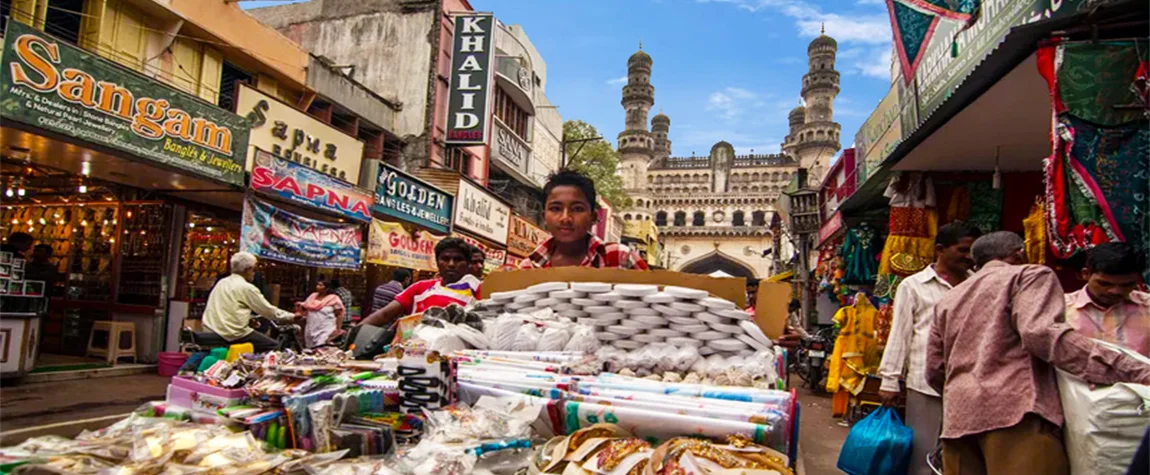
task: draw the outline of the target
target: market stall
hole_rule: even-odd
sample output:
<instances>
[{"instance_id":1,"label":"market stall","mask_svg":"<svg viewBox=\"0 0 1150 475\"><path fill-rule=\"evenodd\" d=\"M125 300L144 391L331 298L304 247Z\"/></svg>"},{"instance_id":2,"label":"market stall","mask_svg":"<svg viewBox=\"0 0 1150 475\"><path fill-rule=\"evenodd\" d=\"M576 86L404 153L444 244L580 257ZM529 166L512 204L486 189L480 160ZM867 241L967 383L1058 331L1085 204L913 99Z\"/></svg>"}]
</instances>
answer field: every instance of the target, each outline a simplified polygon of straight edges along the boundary
<instances>
[{"instance_id":1,"label":"market stall","mask_svg":"<svg viewBox=\"0 0 1150 475\"><path fill-rule=\"evenodd\" d=\"M744 312L743 280L666 272L632 272L608 269L561 268L495 272L485 283L493 288L490 298L466 308L435 309L405 319L391 349L371 360L354 360L338 349L242 355L222 349L193 354L171 383L166 401L145 405L133 417L75 440L32 439L0 451L3 463L83 473L115 467L160 470L214 467L222 473L306 469L312 473L513 473L525 469L543 473L618 471L622 473L674 473L686 466L700 474L725 469L758 469L762 473L793 474L799 413L795 393L778 389L781 353L766 335L781 333L784 315L761 293L755 315ZM115 450L146 440L155 451ZM95 459L83 447L105 446L111 451Z\"/></svg>"}]
</instances>

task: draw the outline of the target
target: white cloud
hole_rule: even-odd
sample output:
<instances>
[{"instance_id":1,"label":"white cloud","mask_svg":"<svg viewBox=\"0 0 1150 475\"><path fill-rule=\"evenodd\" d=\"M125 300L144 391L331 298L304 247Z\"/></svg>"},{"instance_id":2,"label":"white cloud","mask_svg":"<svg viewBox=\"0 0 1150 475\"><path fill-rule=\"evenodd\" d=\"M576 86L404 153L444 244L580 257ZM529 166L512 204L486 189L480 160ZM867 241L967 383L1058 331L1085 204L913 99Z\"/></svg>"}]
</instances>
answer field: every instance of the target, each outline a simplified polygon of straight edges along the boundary
<instances>
[{"instance_id":1,"label":"white cloud","mask_svg":"<svg viewBox=\"0 0 1150 475\"><path fill-rule=\"evenodd\" d=\"M880 12L858 15L844 15L823 12L819 7L804 0L696 0L701 3L722 3L731 4L746 11L755 12L768 9L774 9L793 19L800 36L813 38L821 34L824 27L828 34L840 42L853 42L870 44L889 43L892 37L889 22L889 15ZM883 0L856 0L860 6L872 7L886 4Z\"/></svg>"},{"instance_id":2,"label":"white cloud","mask_svg":"<svg viewBox=\"0 0 1150 475\"><path fill-rule=\"evenodd\" d=\"M708 98L706 109L717 112L721 118L729 120L735 119L745 111L746 106L758 107L763 105L763 101L759 94L743 88L735 87L728 87L712 93Z\"/></svg>"},{"instance_id":3,"label":"white cloud","mask_svg":"<svg viewBox=\"0 0 1150 475\"><path fill-rule=\"evenodd\" d=\"M881 47L872 49L851 62L849 72L873 78L889 80L891 76L891 72L892 50L890 48Z\"/></svg>"},{"instance_id":4,"label":"white cloud","mask_svg":"<svg viewBox=\"0 0 1150 475\"><path fill-rule=\"evenodd\" d=\"M629 78L627 76L623 76L618 78L613 78L604 82L608 85L616 86L625 84Z\"/></svg>"}]
</instances>

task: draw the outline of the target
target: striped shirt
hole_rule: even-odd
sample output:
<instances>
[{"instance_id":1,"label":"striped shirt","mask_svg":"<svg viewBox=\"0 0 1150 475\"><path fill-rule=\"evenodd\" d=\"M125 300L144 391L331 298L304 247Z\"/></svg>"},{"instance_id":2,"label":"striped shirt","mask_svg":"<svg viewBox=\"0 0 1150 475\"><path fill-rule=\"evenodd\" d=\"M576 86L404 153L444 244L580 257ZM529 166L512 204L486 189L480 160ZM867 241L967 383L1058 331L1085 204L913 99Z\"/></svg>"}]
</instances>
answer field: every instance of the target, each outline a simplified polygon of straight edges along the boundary
<instances>
[{"instance_id":1,"label":"striped shirt","mask_svg":"<svg viewBox=\"0 0 1150 475\"><path fill-rule=\"evenodd\" d=\"M621 243L605 243L593 234L589 236L587 252L579 266L583 267L635 269L644 270L649 269L648 265L638 252ZM520 267L526 269L552 267L552 257L557 243L553 237L548 239L535 249L528 258L521 263Z\"/></svg>"},{"instance_id":2,"label":"striped shirt","mask_svg":"<svg viewBox=\"0 0 1150 475\"><path fill-rule=\"evenodd\" d=\"M465 306L477 300L476 296L480 295L480 281L472 275L466 275L455 283L444 285L441 278L428 279L417 282L398 294L394 300L402 305L406 315L421 313L430 308L439 307L446 307L452 304Z\"/></svg>"},{"instance_id":3,"label":"striped shirt","mask_svg":"<svg viewBox=\"0 0 1150 475\"><path fill-rule=\"evenodd\" d=\"M404 290L403 285L397 281L393 280L384 284L377 286L373 293L372 300L372 308L365 314L369 315L374 312L385 307L389 303L394 300L396 296Z\"/></svg>"}]
</instances>

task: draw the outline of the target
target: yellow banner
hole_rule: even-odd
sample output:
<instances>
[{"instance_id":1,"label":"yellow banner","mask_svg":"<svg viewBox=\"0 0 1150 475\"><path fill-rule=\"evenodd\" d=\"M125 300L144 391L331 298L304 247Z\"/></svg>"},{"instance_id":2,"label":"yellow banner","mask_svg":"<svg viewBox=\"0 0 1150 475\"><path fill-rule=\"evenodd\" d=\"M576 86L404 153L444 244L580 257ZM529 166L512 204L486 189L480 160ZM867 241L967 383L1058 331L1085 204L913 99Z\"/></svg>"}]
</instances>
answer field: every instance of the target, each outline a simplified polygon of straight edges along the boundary
<instances>
[{"instance_id":1,"label":"yellow banner","mask_svg":"<svg viewBox=\"0 0 1150 475\"><path fill-rule=\"evenodd\" d=\"M436 236L424 230L417 231L414 235L406 230L401 224L373 219L370 229L367 256L368 263L420 270L437 271L434 255L434 247L442 237Z\"/></svg>"}]
</instances>

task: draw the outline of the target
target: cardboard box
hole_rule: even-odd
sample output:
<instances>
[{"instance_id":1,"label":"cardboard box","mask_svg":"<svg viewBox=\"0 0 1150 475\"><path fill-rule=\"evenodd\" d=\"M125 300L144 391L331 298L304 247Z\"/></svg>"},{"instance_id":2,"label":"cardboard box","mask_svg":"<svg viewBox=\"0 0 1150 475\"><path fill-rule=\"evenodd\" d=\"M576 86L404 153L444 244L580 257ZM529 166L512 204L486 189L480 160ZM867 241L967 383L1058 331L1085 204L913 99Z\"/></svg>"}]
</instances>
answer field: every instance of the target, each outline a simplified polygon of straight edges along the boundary
<instances>
[{"instance_id":1,"label":"cardboard box","mask_svg":"<svg viewBox=\"0 0 1150 475\"><path fill-rule=\"evenodd\" d=\"M542 282L595 282L670 285L706 290L712 295L734 302L741 308L746 307L745 278L724 278L662 270L652 271L628 270L613 268L604 269L585 267L555 267L551 268L497 271L486 276L482 286L483 296L496 292L519 290ZM754 321L770 339L777 339L782 335L787 321L787 309L791 294L790 284L761 282L756 299Z\"/></svg>"}]
</instances>

